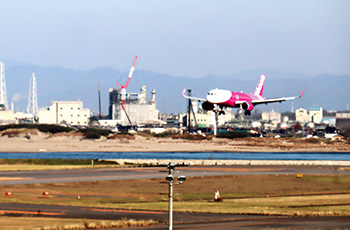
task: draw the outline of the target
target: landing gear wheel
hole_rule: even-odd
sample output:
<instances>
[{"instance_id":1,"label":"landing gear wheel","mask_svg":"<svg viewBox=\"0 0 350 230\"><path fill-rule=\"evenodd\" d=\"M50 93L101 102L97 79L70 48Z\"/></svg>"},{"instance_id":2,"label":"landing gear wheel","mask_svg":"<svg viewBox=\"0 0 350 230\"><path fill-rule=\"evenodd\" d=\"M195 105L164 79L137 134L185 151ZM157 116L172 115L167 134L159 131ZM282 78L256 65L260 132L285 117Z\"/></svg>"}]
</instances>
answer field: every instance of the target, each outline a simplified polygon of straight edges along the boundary
<instances>
[{"instance_id":1,"label":"landing gear wheel","mask_svg":"<svg viewBox=\"0 0 350 230\"><path fill-rule=\"evenodd\" d=\"M225 115L225 111L219 111L219 115Z\"/></svg>"},{"instance_id":2,"label":"landing gear wheel","mask_svg":"<svg viewBox=\"0 0 350 230\"><path fill-rule=\"evenodd\" d=\"M245 114L246 116L250 116L251 115L251 111L245 110Z\"/></svg>"}]
</instances>

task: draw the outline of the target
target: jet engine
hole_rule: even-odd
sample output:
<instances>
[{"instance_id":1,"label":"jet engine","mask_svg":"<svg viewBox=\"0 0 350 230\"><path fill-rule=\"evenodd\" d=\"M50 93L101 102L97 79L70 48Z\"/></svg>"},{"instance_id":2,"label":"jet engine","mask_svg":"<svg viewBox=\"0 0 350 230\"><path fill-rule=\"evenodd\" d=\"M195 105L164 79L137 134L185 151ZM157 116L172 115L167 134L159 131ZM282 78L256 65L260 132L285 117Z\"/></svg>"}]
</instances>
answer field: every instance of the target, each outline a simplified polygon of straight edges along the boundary
<instances>
[{"instance_id":1,"label":"jet engine","mask_svg":"<svg viewBox=\"0 0 350 230\"><path fill-rule=\"evenodd\" d=\"M245 101L245 102L242 103L240 107L241 109L247 111L251 111L254 107L252 103L250 102Z\"/></svg>"},{"instance_id":2,"label":"jet engine","mask_svg":"<svg viewBox=\"0 0 350 230\"><path fill-rule=\"evenodd\" d=\"M211 103L207 101L206 101L202 103L202 106L203 110L213 110L214 108L214 104Z\"/></svg>"}]
</instances>

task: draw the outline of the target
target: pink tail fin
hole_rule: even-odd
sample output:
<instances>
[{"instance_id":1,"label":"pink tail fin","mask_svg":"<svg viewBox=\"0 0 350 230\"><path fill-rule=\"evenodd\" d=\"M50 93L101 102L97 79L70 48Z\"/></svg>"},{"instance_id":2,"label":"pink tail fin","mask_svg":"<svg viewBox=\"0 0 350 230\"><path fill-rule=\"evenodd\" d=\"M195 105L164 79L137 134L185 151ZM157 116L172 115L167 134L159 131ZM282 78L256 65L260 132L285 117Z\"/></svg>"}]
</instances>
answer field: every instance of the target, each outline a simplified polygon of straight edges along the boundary
<instances>
[{"instance_id":1,"label":"pink tail fin","mask_svg":"<svg viewBox=\"0 0 350 230\"><path fill-rule=\"evenodd\" d=\"M254 92L254 95L261 96L263 95L263 92L265 80L265 74L262 74L260 77L260 79Z\"/></svg>"}]
</instances>

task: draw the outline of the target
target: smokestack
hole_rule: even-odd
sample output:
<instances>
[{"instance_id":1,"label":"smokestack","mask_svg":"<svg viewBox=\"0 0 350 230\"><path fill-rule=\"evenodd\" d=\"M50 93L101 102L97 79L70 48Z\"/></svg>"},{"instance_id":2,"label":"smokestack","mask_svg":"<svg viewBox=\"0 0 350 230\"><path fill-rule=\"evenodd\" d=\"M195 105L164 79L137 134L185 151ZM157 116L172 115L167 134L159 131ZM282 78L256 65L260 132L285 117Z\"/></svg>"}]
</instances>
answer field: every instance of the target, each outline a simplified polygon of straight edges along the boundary
<instances>
[{"instance_id":1,"label":"smokestack","mask_svg":"<svg viewBox=\"0 0 350 230\"><path fill-rule=\"evenodd\" d=\"M156 97L156 91L154 88L151 93L152 95L151 99L152 103L155 103Z\"/></svg>"}]
</instances>

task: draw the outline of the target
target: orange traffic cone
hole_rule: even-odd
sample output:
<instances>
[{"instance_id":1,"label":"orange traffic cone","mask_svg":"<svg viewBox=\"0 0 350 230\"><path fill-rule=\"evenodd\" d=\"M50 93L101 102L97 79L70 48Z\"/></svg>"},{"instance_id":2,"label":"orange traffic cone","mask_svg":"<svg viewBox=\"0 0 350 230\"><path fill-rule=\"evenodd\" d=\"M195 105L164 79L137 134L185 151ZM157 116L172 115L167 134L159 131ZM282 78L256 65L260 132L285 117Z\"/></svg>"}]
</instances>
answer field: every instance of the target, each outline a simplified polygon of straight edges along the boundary
<instances>
[{"instance_id":1,"label":"orange traffic cone","mask_svg":"<svg viewBox=\"0 0 350 230\"><path fill-rule=\"evenodd\" d=\"M214 201L218 202L222 201L221 198L220 194L218 190L217 189L215 193L215 197Z\"/></svg>"}]
</instances>

